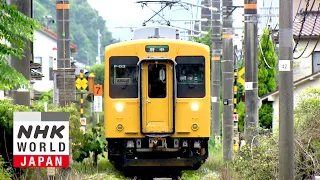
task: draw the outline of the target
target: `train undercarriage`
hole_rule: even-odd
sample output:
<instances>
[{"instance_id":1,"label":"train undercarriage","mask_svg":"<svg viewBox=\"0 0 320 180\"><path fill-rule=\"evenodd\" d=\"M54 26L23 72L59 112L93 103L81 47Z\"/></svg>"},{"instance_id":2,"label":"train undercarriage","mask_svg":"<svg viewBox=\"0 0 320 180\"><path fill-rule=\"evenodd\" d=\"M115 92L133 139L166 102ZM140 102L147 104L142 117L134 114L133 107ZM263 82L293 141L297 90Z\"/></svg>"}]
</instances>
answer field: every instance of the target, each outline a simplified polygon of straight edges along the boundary
<instances>
[{"instance_id":1,"label":"train undercarriage","mask_svg":"<svg viewBox=\"0 0 320 180\"><path fill-rule=\"evenodd\" d=\"M107 139L108 143L108 157L111 163L118 169L122 169L126 167L169 167L176 168L182 170L190 169L195 170L197 169L204 163L208 156L208 138L182 138L160 137L146 137L141 139Z\"/></svg>"}]
</instances>

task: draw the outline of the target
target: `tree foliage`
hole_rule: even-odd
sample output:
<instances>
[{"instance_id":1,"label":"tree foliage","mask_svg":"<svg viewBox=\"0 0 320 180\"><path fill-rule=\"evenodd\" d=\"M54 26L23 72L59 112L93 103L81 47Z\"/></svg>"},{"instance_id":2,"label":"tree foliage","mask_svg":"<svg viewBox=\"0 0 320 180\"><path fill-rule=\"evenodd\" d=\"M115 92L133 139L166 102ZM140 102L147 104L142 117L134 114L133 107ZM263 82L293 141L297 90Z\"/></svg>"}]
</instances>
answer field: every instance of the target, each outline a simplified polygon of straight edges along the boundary
<instances>
[{"instance_id":1,"label":"tree foliage","mask_svg":"<svg viewBox=\"0 0 320 180\"><path fill-rule=\"evenodd\" d=\"M211 31L212 33L211 29L208 33L201 36L191 38L192 41L204 44L210 47L210 51L211 51L212 45L211 33L212 35Z\"/></svg>"},{"instance_id":2,"label":"tree foliage","mask_svg":"<svg viewBox=\"0 0 320 180\"><path fill-rule=\"evenodd\" d=\"M277 60L278 58L276 53L274 47L273 43L270 37L270 33L268 29L266 28L263 35L261 39L261 47L262 48L258 47L258 61L259 65L258 70L258 96L260 97L271 92L276 90L277 86L277 73L276 69L277 65ZM259 122L261 127L266 128L271 128L272 126L272 119L273 109L271 104L266 102L264 102L261 107L259 111Z\"/></svg>"},{"instance_id":3,"label":"tree foliage","mask_svg":"<svg viewBox=\"0 0 320 180\"><path fill-rule=\"evenodd\" d=\"M18 11L16 6L7 4L6 1L2 0L0 8L0 41L4 41L0 43L0 90L9 90L22 87L20 85L24 85L28 86L29 82L25 79L23 75L15 70L9 63L9 56L14 56L20 58L20 59L24 57L23 53L25 48L31 48L26 46L28 40L33 42L33 32L35 28L39 28L39 24L31 18L28 17Z\"/></svg>"},{"instance_id":4,"label":"tree foliage","mask_svg":"<svg viewBox=\"0 0 320 180\"><path fill-rule=\"evenodd\" d=\"M260 41L261 49L258 45L258 96L260 97L271 92L276 90L277 86L277 69L276 71L277 63L277 58L278 60L277 54L274 49L273 41L270 38L270 31L266 28L262 37ZM261 127L266 128L272 128L272 119L273 109L271 104L267 102L263 102L261 107L259 110L259 123ZM238 106L239 122L239 130L242 131L244 130L244 124L245 106L244 102L239 102ZM238 83L238 86L241 94L244 94L244 89L242 85ZM239 64L239 70L245 66L243 62Z\"/></svg>"},{"instance_id":5,"label":"tree foliage","mask_svg":"<svg viewBox=\"0 0 320 180\"><path fill-rule=\"evenodd\" d=\"M90 64L94 63L97 55L97 51L98 47L97 42L97 30L100 29L101 37L101 45L102 49L106 46L115 42L112 36L111 32L109 32L106 26L106 21L97 13L99 12L95 10L89 5L87 0L71 0L70 3L70 38L73 43L77 46L79 50L77 54L73 54L74 58L80 62L87 63L87 55L84 51L88 51L88 57ZM56 10L55 6L56 2L55 0L34 0L35 19L41 21L43 26L47 25L46 24L46 20L42 17L46 15L51 15L55 20L56 14ZM49 29L56 33L56 24L51 24Z\"/></svg>"},{"instance_id":6,"label":"tree foliage","mask_svg":"<svg viewBox=\"0 0 320 180\"><path fill-rule=\"evenodd\" d=\"M270 38L270 33L268 29L265 29L264 33L261 39L261 44L262 52L259 46L258 49L258 79L258 96L260 97L273 91L276 90L277 86L277 74L276 67L278 57L274 49L274 46L272 41Z\"/></svg>"},{"instance_id":7,"label":"tree foliage","mask_svg":"<svg viewBox=\"0 0 320 180\"><path fill-rule=\"evenodd\" d=\"M104 81L105 77L104 72L105 68L104 65L106 64L102 63L100 64L96 64L91 67L89 71L95 74L95 84L99 84L104 86Z\"/></svg>"}]
</instances>

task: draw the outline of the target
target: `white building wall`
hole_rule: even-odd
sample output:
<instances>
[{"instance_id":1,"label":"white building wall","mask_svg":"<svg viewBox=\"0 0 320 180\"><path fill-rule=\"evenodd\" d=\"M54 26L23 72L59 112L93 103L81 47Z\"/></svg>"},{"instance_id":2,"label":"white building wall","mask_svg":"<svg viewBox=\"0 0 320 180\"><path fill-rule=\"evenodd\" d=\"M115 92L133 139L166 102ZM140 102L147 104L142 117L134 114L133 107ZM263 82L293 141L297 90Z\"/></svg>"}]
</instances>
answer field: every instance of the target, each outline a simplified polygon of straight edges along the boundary
<instances>
[{"instance_id":1,"label":"white building wall","mask_svg":"<svg viewBox=\"0 0 320 180\"><path fill-rule=\"evenodd\" d=\"M53 52L52 48L57 47L57 43L54 39L49 37L43 33L38 31L35 31L34 50L34 58L41 57L42 59L42 72L45 77L42 78L42 80L35 80L34 89L38 91L48 91L53 88L53 81L49 79L49 58L53 56Z\"/></svg>"},{"instance_id":2,"label":"white building wall","mask_svg":"<svg viewBox=\"0 0 320 180\"><path fill-rule=\"evenodd\" d=\"M312 74L312 54L310 57L309 55L313 50L314 47L316 43L316 40L311 40L313 41L310 41L308 46L301 58L293 60L294 64L294 81L295 81L304 77ZM308 40L300 40L297 47L298 52L295 52L293 56L295 58L299 57L299 56L303 51L307 44ZM320 44L318 44L315 50L316 51L320 51Z\"/></svg>"},{"instance_id":3,"label":"white building wall","mask_svg":"<svg viewBox=\"0 0 320 180\"><path fill-rule=\"evenodd\" d=\"M313 80L309 80L306 82L295 87L294 90L294 108L301 100L301 95L304 93L302 92L308 88L320 88L320 77L318 77ZM272 97L270 97L274 100L273 103L272 102L274 112L273 113L273 132L274 134L278 134L279 128L279 94L277 94Z\"/></svg>"}]
</instances>

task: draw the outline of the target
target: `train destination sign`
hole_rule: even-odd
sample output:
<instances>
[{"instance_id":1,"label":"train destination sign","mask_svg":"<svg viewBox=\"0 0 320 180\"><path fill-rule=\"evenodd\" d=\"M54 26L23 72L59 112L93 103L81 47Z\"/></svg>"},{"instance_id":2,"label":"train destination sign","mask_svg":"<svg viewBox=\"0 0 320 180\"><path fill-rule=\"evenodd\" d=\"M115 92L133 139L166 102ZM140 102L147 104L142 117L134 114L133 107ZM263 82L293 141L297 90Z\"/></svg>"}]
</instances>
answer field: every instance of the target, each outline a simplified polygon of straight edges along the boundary
<instances>
[{"instance_id":1,"label":"train destination sign","mask_svg":"<svg viewBox=\"0 0 320 180\"><path fill-rule=\"evenodd\" d=\"M148 52L169 52L169 46L167 45L146 45L145 47L145 51Z\"/></svg>"}]
</instances>

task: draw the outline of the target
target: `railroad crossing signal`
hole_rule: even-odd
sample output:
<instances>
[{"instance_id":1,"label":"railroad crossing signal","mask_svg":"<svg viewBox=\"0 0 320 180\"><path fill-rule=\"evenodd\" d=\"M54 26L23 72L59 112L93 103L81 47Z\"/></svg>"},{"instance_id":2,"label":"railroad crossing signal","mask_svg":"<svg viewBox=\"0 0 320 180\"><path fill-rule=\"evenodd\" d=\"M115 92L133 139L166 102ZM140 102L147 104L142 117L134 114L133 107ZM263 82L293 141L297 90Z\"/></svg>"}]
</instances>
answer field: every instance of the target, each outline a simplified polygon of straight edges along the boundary
<instances>
[{"instance_id":1,"label":"railroad crossing signal","mask_svg":"<svg viewBox=\"0 0 320 180\"><path fill-rule=\"evenodd\" d=\"M77 78L76 83L77 90L78 89L82 89L80 88L85 89L86 89L88 85L87 82L88 84L88 82L86 78Z\"/></svg>"},{"instance_id":2,"label":"railroad crossing signal","mask_svg":"<svg viewBox=\"0 0 320 180\"><path fill-rule=\"evenodd\" d=\"M238 73L237 81L244 86L245 84L245 80L241 77L245 72L245 67L243 67Z\"/></svg>"}]
</instances>

